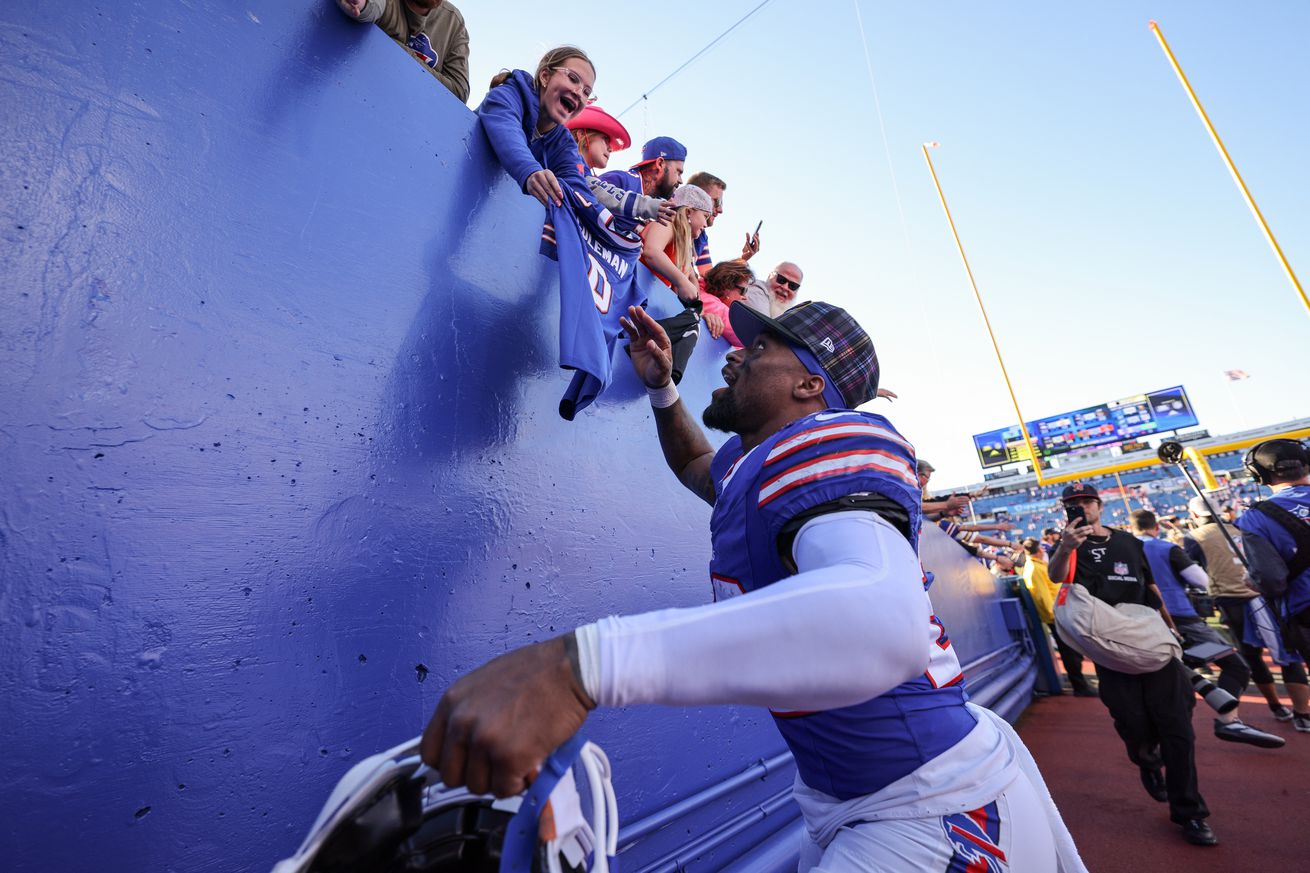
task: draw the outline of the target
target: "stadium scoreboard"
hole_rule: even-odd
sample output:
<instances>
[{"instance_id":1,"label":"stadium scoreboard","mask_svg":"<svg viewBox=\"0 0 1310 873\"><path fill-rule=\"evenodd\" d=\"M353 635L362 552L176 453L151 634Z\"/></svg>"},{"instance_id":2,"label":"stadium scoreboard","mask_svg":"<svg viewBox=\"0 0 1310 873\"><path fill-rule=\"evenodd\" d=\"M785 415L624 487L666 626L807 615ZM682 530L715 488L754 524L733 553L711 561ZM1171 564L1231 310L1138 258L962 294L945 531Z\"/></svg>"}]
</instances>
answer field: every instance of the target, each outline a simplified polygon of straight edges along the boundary
<instances>
[{"instance_id":1,"label":"stadium scoreboard","mask_svg":"<svg viewBox=\"0 0 1310 873\"><path fill-rule=\"evenodd\" d=\"M1112 445L1197 425L1198 421L1183 386L1175 386L1028 422L1027 427L1037 453L1043 459L1080 450ZM1016 425L975 435L973 439L980 462L984 468L1030 460L1021 429Z\"/></svg>"}]
</instances>

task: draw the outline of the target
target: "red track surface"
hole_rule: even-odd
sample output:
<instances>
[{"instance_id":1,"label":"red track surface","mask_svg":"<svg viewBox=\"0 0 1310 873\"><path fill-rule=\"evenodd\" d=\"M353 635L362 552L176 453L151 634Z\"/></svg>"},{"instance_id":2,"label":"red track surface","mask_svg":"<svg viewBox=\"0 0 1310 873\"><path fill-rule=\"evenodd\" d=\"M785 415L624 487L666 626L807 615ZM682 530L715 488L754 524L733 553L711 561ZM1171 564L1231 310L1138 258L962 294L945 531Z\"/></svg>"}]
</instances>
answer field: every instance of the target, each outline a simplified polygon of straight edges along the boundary
<instances>
[{"instance_id":1,"label":"red track surface","mask_svg":"<svg viewBox=\"0 0 1310 873\"><path fill-rule=\"evenodd\" d=\"M1230 873L1310 870L1310 827L1306 827L1306 813L1310 806L1310 733L1297 733L1289 723L1275 722L1261 696L1243 696L1240 715L1248 724L1284 737L1288 744L1274 751L1221 741L1213 735L1213 712L1198 700L1193 719L1200 789L1211 811L1210 822L1221 843L1215 848L1194 847L1183 840L1179 828L1169 821L1167 805L1152 800L1140 785L1137 768L1129 762L1106 709L1098 699L1065 696L1038 699L1019 720L1018 731L1033 754L1091 873L1114 871L1153 871L1157 873Z\"/></svg>"}]
</instances>

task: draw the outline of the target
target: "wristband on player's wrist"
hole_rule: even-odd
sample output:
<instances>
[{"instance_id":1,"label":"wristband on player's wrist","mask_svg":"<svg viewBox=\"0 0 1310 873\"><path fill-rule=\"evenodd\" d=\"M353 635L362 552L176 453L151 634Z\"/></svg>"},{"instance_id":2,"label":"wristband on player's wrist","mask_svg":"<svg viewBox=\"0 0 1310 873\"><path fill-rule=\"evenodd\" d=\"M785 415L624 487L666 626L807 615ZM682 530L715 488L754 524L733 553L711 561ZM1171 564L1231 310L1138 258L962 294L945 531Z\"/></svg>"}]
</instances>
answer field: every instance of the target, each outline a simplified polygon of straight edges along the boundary
<instances>
[{"instance_id":1,"label":"wristband on player's wrist","mask_svg":"<svg viewBox=\"0 0 1310 873\"><path fill-rule=\"evenodd\" d=\"M646 387L652 408L659 409L671 407L681 398L676 387L671 381L667 384L659 388Z\"/></svg>"}]
</instances>

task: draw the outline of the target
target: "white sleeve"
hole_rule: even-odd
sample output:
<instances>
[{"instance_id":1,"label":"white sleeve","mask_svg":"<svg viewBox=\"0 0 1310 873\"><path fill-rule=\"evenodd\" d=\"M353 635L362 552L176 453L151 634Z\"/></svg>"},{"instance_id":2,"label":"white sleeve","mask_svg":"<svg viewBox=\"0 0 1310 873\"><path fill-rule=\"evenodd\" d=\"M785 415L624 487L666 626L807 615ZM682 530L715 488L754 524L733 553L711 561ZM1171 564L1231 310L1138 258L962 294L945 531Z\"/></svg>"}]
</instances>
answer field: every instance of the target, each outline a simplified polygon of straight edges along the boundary
<instances>
[{"instance_id":1,"label":"white sleeve","mask_svg":"<svg viewBox=\"0 0 1310 873\"><path fill-rule=\"evenodd\" d=\"M917 557L905 538L878 515L863 510L823 515L804 524L792 547L798 573L758 591L704 606L608 618L576 630L581 671L586 692L601 705L612 706L646 703L671 705L748 704L780 709L817 711L861 703L925 672L936 631L930 624L930 606Z\"/></svg>"},{"instance_id":2,"label":"white sleeve","mask_svg":"<svg viewBox=\"0 0 1310 873\"><path fill-rule=\"evenodd\" d=\"M1209 587L1209 578L1205 570L1197 564L1191 564L1180 573L1181 577L1186 584L1207 593Z\"/></svg>"}]
</instances>

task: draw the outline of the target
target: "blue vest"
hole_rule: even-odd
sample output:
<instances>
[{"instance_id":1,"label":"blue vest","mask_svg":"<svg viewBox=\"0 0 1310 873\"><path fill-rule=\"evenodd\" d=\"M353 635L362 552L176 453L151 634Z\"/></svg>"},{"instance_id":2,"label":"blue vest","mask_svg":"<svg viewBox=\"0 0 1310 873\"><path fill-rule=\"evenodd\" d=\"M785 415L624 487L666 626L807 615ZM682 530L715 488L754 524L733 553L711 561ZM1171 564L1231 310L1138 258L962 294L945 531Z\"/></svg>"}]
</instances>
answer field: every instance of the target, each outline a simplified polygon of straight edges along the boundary
<instances>
[{"instance_id":1,"label":"blue vest","mask_svg":"<svg viewBox=\"0 0 1310 873\"><path fill-rule=\"evenodd\" d=\"M1199 617L1186 594L1186 586L1173 571L1169 556L1175 546L1168 541L1157 538L1142 539L1146 557L1156 584L1169 614L1174 617L1194 618Z\"/></svg>"},{"instance_id":2,"label":"blue vest","mask_svg":"<svg viewBox=\"0 0 1310 873\"><path fill-rule=\"evenodd\" d=\"M711 520L713 551L710 568L716 600L756 591L793 574L778 551L778 537L785 524L805 511L852 494L873 492L896 501L910 517L911 543L916 549L921 519L921 501L913 449L881 415L832 409L792 422L745 455L735 435L717 452L711 469L717 496ZM923 637L932 654L926 673L877 697L849 707L817 712L774 712L775 722L793 754L804 784L842 800L873 793L911 773L960 741L976 724L967 707L960 664L943 626L933 615Z\"/></svg>"}]
</instances>

